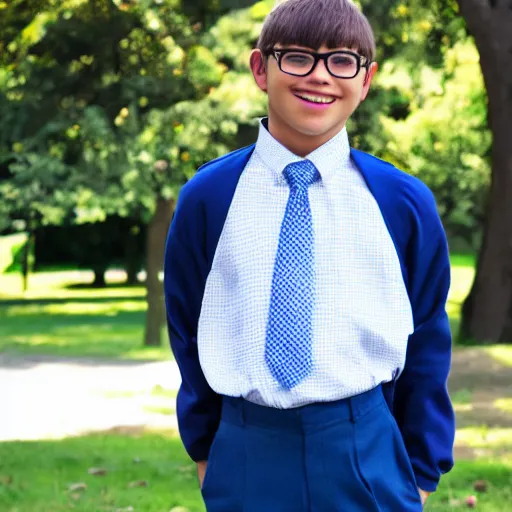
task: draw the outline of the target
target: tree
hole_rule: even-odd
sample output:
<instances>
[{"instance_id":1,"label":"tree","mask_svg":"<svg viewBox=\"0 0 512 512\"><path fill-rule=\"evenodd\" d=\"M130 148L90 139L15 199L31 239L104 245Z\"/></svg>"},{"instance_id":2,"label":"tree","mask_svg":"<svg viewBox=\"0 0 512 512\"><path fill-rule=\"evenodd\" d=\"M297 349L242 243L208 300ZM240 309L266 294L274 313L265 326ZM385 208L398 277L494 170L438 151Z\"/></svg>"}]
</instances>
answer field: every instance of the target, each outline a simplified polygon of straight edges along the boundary
<instances>
[{"instance_id":1,"label":"tree","mask_svg":"<svg viewBox=\"0 0 512 512\"><path fill-rule=\"evenodd\" d=\"M254 140L258 116L265 115L265 96L255 87L246 63L263 21L275 1L227 0L93 0L86 2L16 0L0 3L0 160L0 223L9 217L33 224L100 221L115 213L147 228L148 312L146 342L158 344L163 313L159 278L166 230L179 188L203 162ZM489 131L485 125L485 91L473 62L461 66L461 56L474 53L466 32L466 24L477 45L489 101L489 125L494 139L492 150L493 178L484 239L474 286L463 310L463 334L481 341L510 339L512 327L512 278L510 264L511 215L506 203L511 172L507 141L510 128L510 57L506 30L511 14L504 0L459 0L460 14L456 0L389 0L381 2L362 0L358 1L374 26L382 69L371 94L349 122L352 145L388 159L427 182L435 192L447 230L465 238L474 246L479 244L490 160Z\"/></svg>"},{"instance_id":2,"label":"tree","mask_svg":"<svg viewBox=\"0 0 512 512\"><path fill-rule=\"evenodd\" d=\"M480 55L480 62L488 97L488 122L493 135L492 150L492 181L488 204L483 241L479 256L476 274L472 289L463 306L461 336L481 342L510 342L512 338L512 150L511 142L512 126L512 46L510 34L512 27L512 6L508 0L458 0L460 11L466 21L468 29L474 39Z\"/></svg>"},{"instance_id":3,"label":"tree","mask_svg":"<svg viewBox=\"0 0 512 512\"><path fill-rule=\"evenodd\" d=\"M512 65L510 32L512 25L512 7L509 0L433 0L424 6L417 0L392 0L381 3L361 0L366 12L383 28L393 13L403 13L401 26L403 31L409 26L425 27L423 41L424 55L417 54L415 63L426 62L437 67L446 50L459 40L472 36L480 57L480 66L487 98L488 126L492 135L492 143L490 154L479 155L485 160L489 160L491 169L491 185L486 204L485 219L475 278L471 291L463 306L460 337L482 343L501 342L510 342L512 335L512 211L510 204L512 193L512 149L510 143L512 128ZM403 41L417 41L417 36L421 31L407 32ZM397 50L396 44L390 44L387 49L392 52ZM412 55L410 49L404 54L400 48L398 56ZM390 32L386 27L382 34L386 39ZM391 28L391 35L396 39L396 29ZM479 97L471 97L475 102L480 103ZM378 11L387 8L388 14Z\"/></svg>"},{"instance_id":4,"label":"tree","mask_svg":"<svg viewBox=\"0 0 512 512\"><path fill-rule=\"evenodd\" d=\"M36 218L37 222L55 224L70 216L75 222L99 222L112 213L127 216L139 215L148 224L147 271L148 309L145 344L160 344L160 327L164 321L161 285L158 275L162 268L163 247L176 193L186 178L184 168L187 152L174 145L173 139L162 141L152 154L148 153L152 123L158 118L158 114L181 102L201 100L220 81L225 69L199 41L210 23L234 4L244 5L249 2L222 2L128 1L92 0L88 2L24 2L17 0L9 4L1 2L0 31L1 64L0 73L0 102L3 116L0 122L0 147L3 161L8 164L8 174L0 188L2 209L11 219ZM172 127L176 120L166 118ZM128 184L139 189L127 189Z\"/></svg>"}]
</instances>

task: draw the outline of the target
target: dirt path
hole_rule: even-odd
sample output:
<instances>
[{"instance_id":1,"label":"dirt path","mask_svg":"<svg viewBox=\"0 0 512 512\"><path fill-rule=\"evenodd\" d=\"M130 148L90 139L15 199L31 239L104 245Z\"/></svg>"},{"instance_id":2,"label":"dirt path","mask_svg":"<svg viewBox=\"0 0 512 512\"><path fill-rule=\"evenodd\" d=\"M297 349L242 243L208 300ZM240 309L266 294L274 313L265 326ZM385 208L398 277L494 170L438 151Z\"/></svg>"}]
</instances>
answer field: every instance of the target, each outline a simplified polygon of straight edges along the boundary
<instances>
[{"instance_id":1,"label":"dirt path","mask_svg":"<svg viewBox=\"0 0 512 512\"><path fill-rule=\"evenodd\" d=\"M504 365L480 349L475 348L455 351L454 355L449 387L455 405L458 429L463 429L473 428L474 434L459 435L456 444L456 456L465 458L486 455L493 455L507 453L512 453L512 367ZM504 429L511 429L508 433Z\"/></svg>"},{"instance_id":2,"label":"dirt path","mask_svg":"<svg viewBox=\"0 0 512 512\"><path fill-rule=\"evenodd\" d=\"M172 411L176 403L172 396L153 396L152 391L156 389L176 390L181 380L175 362L111 362L82 359L78 360L49 357L12 357L0 354L0 441L57 438L92 431L107 430L117 427L136 427L175 428L176 420Z\"/></svg>"},{"instance_id":3,"label":"dirt path","mask_svg":"<svg viewBox=\"0 0 512 512\"><path fill-rule=\"evenodd\" d=\"M174 399L168 396L153 397L150 392L157 387L175 391L181 382L175 362L124 362L46 357L14 357L0 354L0 440L56 438L88 431L140 427L175 428ZM491 452L512 453L512 368L501 364L480 349L455 350L449 387L456 407L458 428L475 427L482 430L482 439L457 436L456 455L465 458L486 454L481 445L490 445ZM493 429L511 429L510 435L502 434L498 442L492 443ZM508 405L503 409L498 406L497 399ZM487 444L486 435L492 440ZM158 413L166 408L165 414Z\"/></svg>"}]
</instances>

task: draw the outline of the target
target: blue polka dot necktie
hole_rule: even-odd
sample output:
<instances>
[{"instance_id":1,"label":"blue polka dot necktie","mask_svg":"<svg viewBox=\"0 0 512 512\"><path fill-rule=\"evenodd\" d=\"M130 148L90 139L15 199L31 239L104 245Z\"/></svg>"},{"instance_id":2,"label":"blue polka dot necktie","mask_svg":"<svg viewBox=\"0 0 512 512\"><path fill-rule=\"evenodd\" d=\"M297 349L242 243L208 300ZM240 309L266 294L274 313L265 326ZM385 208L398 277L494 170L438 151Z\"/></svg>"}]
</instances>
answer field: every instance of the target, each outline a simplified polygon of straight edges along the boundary
<instances>
[{"instance_id":1,"label":"blue polka dot necktie","mask_svg":"<svg viewBox=\"0 0 512 512\"><path fill-rule=\"evenodd\" d=\"M320 178L319 172L311 161L305 160L288 165L283 172L290 187L290 192L280 233L271 289L270 307L266 337L265 359L273 376L284 388L291 389L298 384L312 371L312 345L313 331L312 320L314 301L314 238L313 225L308 193L308 187Z\"/></svg>"}]
</instances>

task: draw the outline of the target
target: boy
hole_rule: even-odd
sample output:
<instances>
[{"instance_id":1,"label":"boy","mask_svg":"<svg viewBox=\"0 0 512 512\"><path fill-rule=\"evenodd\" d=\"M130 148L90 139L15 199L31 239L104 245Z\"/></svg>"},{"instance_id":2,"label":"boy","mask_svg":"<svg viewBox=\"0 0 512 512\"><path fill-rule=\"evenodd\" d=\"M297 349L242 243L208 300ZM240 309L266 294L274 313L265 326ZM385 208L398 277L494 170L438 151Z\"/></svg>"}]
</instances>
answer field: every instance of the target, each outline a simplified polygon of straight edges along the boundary
<instances>
[{"instance_id":1,"label":"boy","mask_svg":"<svg viewBox=\"0 0 512 512\"><path fill-rule=\"evenodd\" d=\"M376 70L374 36L366 19L349 0L289 0L276 7L266 21L250 63L256 83L268 96L268 118L262 121L256 144L206 164L181 191L168 239L165 262L165 290L171 344L183 379L176 404L181 436L188 453L196 463L203 496L208 512L411 512L421 510L426 498L453 464L454 417L446 386L450 365L451 339L445 307L450 277L447 244L432 195L421 182L386 163L349 147L345 123L366 96Z\"/></svg>"}]
</instances>

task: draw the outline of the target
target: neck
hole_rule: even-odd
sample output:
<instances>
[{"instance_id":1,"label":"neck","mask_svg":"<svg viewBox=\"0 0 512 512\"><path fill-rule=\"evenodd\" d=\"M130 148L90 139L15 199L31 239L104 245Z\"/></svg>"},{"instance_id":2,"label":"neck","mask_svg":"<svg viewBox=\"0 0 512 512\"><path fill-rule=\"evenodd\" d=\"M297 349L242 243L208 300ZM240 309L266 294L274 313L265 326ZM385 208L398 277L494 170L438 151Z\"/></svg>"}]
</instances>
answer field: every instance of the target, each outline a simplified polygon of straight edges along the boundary
<instances>
[{"instance_id":1,"label":"neck","mask_svg":"<svg viewBox=\"0 0 512 512\"><path fill-rule=\"evenodd\" d=\"M281 121L277 115L269 110L268 125L268 130L273 137L286 148L297 156L304 157L311 153L336 136L344 127L346 123L341 123L335 126L330 130L319 135L312 135L300 132L294 129L288 124Z\"/></svg>"}]
</instances>

